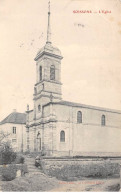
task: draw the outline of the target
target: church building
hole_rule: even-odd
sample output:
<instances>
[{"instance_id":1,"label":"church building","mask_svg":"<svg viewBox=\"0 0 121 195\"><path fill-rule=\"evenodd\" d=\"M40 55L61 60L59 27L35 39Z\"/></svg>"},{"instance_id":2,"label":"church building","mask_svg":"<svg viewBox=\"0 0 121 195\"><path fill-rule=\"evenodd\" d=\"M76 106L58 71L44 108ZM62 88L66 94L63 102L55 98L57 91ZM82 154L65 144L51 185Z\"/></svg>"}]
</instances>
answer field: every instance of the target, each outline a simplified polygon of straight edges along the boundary
<instances>
[{"instance_id":1,"label":"church building","mask_svg":"<svg viewBox=\"0 0 121 195\"><path fill-rule=\"evenodd\" d=\"M62 100L62 94L61 90L62 86L61 79L61 61L63 58L61 52L58 48L53 46L51 41L50 22L50 5L49 7L48 16L47 39L46 43L43 48L39 50L35 58L36 64L36 82L34 88L34 109L29 111L29 105L26 114L26 121L27 143L27 150L31 152L42 152L46 155L55 156L74 156L78 155L85 156L109 156L111 155L116 156L121 155L121 149L120 145L121 137L121 111L110 109L93 106L85 105L80 103L76 103Z\"/></svg>"}]
</instances>

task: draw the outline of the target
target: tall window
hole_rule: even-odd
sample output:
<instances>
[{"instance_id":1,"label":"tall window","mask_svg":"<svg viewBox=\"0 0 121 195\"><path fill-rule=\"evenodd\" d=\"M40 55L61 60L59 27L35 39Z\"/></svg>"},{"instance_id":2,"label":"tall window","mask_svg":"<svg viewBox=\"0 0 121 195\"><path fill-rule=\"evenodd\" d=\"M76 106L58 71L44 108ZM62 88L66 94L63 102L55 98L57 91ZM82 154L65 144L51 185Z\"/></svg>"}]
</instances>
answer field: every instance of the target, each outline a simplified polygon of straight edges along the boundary
<instances>
[{"instance_id":1,"label":"tall window","mask_svg":"<svg viewBox=\"0 0 121 195\"><path fill-rule=\"evenodd\" d=\"M101 120L101 125L104 126L105 126L106 122L105 117L105 115L102 115Z\"/></svg>"},{"instance_id":2,"label":"tall window","mask_svg":"<svg viewBox=\"0 0 121 195\"><path fill-rule=\"evenodd\" d=\"M82 123L82 113L83 112L79 111L77 113L77 123Z\"/></svg>"},{"instance_id":3,"label":"tall window","mask_svg":"<svg viewBox=\"0 0 121 195\"><path fill-rule=\"evenodd\" d=\"M53 65L51 65L50 70L50 80L55 80L55 66Z\"/></svg>"},{"instance_id":4,"label":"tall window","mask_svg":"<svg viewBox=\"0 0 121 195\"><path fill-rule=\"evenodd\" d=\"M16 134L16 127L13 127L13 134Z\"/></svg>"},{"instance_id":5,"label":"tall window","mask_svg":"<svg viewBox=\"0 0 121 195\"><path fill-rule=\"evenodd\" d=\"M42 66L40 66L39 70L40 82L42 79Z\"/></svg>"},{"instance_id":6,"label":"tall window","mask_svg":"<svg viewBox=\"0 0 121 195\"><path fill-rule=\"evenodd\" d=\"M65 132L62 130L60 133L60 142L65 142Z\"/></svg>"},{"instance_id":7,"label":"tall window","mask_svg":"<svg viewBox=\"0 0 121 195\"><path fill-rule=\"evenodd\" d=\"M41 106L39 104L38 106L38 112L42 111L41 110Z\"/></svg>"},{"instance_id":8,"label":"tall window","mask_svg":"<svg viewBox=\"0 0 121 195\"><path fill-rule=\"evenodd\" d=\"M44 90L44 82L42 85L42 90Z\"/></svg>"}]
</instances>

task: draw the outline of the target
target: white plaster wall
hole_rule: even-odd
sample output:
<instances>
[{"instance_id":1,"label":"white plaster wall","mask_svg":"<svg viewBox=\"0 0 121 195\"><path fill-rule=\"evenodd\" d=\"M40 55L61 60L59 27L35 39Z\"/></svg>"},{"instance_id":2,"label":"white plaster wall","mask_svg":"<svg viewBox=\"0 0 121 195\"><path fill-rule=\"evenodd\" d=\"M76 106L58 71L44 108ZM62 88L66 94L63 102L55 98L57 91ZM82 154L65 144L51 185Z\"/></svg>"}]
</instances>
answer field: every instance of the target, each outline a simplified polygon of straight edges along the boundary
<instances>
[{"instance_id":1,"label":"white plaster wall","mask_svg":"<svg viewBox=\"0 0 121 195\"><path fill-rule=\"evenodd\" d=\"M6 135L7 133L10 134L6 139L6 142L7 140L11 142L12 145L16 151L26 151L27 147L27 141L26 141L27 139L26 128L24 124L16 124L8 123L0 125L0 130L4 132ZM16 134L13 134L13 127L16 127ZM15 141L13 144L12 139L16 139L16 143ZM22 144L23 142L23 146Z\"/></svg>"},{"instance_id":2,"label":"white plaster wall","mask_svg":"<svg viewBox=\"0 0 121 195\"><path fill-rule=\"evenodd\" d=\"M61 105L53 105L53 109L57 116L56 116L58 121L56 129L57 133L57 141L56 139L57 149L60 151L66 151L68 150L78 152L121 152L121 146L120 142L121 138L121 114L95 110L83 108L72 107ZM78 124L77 121L77 111L81 111L82 113L83 120L82 124ZM65 143L60 143L60 133L61 129L65 131ZM101 126L101 116L104 114L106 117L106 126Z\"/></svg>"}]
</instances>

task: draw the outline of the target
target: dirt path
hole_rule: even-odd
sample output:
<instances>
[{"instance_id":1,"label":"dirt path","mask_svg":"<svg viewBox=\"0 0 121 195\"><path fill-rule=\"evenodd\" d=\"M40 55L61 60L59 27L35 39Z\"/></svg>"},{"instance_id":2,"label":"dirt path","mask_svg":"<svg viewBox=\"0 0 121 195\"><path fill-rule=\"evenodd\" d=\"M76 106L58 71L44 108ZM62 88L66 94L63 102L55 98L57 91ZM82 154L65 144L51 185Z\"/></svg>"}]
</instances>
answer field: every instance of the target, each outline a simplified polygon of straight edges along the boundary
<instances>
[{"instance_id":1,"label":"dirt path","mask_svg":"<svg viewBox=\"0 0 121 195\"><path fill-rule=\"evenodd\" d=\"M115 178L117 179L94 179L78 181L70 182L62 182L58 183L61 185L58 188L54 189L50 190L52 191L57 192L73 192L77 191L75 192L86 191L100 192L109 191L118 191L120 187L119 183L119 179Z\"/></svg>"},{"instance_id":2,"label":"dirt path","mask_svg":"<svg viewBox=\"0 0 121 195\"><path fill-rule=\"evenodd\" d=\"M25 162L27 165L29 173L25 174L25 176L21 177L19 177L11 181L0 181L1 191L18 191L16 192L23 191L29 191L27 192L36 191L48 191L54 188L57 188L58 184L59 186L57 179L47 176L40 171L42 170L40 170L34 166L34 159L32 158L27 158L26 157Z\"/></svg>"}]
</instances>

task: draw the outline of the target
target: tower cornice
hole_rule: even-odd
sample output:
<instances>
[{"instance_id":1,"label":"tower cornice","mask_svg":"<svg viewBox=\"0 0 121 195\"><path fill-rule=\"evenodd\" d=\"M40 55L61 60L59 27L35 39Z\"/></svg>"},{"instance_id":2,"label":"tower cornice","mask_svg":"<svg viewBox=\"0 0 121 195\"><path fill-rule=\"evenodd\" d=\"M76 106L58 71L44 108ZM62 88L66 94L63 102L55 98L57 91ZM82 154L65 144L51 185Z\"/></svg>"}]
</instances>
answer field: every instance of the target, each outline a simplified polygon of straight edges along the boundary
<instances>
[{"instance_id":1,"label":"tower cornice","mask_svg":"<svg viewBox=\"0 0 121 195\"><path fill-rule=\"evenodd\" d=\"M39 85L39 84L44 82L45 81L51 83L59 84L62 85L62 83L58 81L52 80L42 79L44 80L42 80L39 82L35 84L35 86Z\"/></svg>"},{"instance_id":2,"label":"tower cornice","mask_svg":"<svg viewBox=\"0 0 121 195\"><path fill-rule=\"evenodd\" d=\"M63 57L59 55L56 55L56 54L45 51L38 53L34 60L36 61L44 55L45 55L59 59L63 59Z\"/></svg>"}]
</instances>

